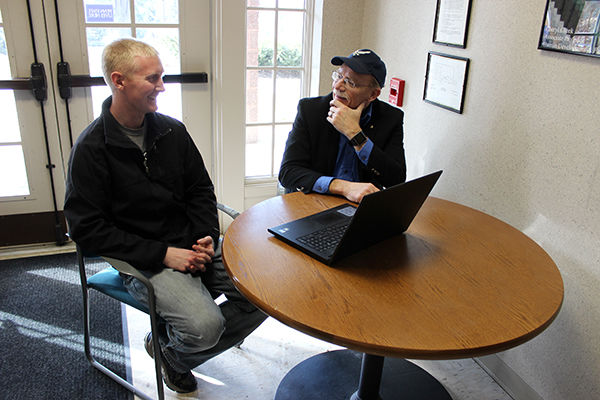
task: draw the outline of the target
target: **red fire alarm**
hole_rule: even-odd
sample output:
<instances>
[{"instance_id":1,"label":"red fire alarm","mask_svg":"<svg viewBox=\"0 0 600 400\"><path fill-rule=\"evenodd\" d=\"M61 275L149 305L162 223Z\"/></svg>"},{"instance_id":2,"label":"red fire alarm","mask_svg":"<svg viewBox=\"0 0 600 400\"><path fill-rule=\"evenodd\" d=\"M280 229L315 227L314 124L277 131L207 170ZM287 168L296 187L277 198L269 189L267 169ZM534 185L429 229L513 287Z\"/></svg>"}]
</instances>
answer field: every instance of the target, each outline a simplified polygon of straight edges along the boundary
<instances>
[{"instance_id":1,"label":"red fire alarm","mask_svg":"<svg viewBox=\"0 0 600 400\"><path fill-rule=\"evenodd\" d=\"M403 96L405 84L405 81L398 78L391 78L390 83L389 103L401 107L403 102Z\"/></svg>"}]
</instances>

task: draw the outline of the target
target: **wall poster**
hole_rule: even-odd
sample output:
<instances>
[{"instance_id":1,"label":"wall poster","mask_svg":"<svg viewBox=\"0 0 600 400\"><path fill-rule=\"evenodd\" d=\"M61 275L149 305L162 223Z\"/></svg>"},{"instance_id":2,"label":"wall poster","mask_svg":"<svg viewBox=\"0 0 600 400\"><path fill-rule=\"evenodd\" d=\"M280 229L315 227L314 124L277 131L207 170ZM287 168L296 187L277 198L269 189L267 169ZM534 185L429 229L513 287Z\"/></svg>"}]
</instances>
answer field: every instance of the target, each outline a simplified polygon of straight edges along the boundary
<instances>
[{"instance_id":1,"label":"wall poster","mask_svg":"<svg viewBox=\"0 0 600 400\"><path fill-rule=\"evenodd\" d=\"M433 42L439 44L464 48L466 47L466 42L471 4L471 0L437 0L434 28Z\"/></svg>"},{"instance_id":2,"label":"wall poster","mask_svg":"<svg viewBox=\"0 0 600 400\"><path fill-rule=\"evenodd\" d=\"M600 27L600 0L547 0L546 8L539 41L538 48L541 49L595 57L600 57L599 35Z\"/></svg>"},{"instance_id":3,"label":"wall poster","mask_svg":"<svg viewBox=\"0 0 600 400\"><path fill-rule=\"evenodd\" d=\"M429 52L428 57L423 100L441 107L462 114L464 102L464 93L468 73L469 59L435 52Z\"/></svg>"}]
</instances>

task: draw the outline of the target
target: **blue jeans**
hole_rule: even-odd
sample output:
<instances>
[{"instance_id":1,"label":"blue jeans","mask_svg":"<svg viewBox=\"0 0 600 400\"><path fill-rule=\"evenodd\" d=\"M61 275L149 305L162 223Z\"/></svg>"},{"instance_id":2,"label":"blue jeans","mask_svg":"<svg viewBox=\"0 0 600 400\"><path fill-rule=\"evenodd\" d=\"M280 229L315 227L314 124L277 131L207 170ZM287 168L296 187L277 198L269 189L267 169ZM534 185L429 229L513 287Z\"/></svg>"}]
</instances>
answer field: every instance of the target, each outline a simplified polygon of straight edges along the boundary
<instances>
[{"instance_id":1,"label":"blue jeans","mask_svg":"<svg viewBox=\"0 0 600 400\"><path fill-rule=\"evenodd\" d=\"M240 342L253 331L266 319L266 315L249 302L237 291L222 265L220 243L211 264L207 268L207 272L198 274L183 273L167 267L159 271L140 270L151 282L155 291L157 313L159 317L159 340L163 354L169 364L176 370L182 373L192 369ZM123 282L131 295L143 304L147 304L147 291L145 286L135 278L127 277ZM222 294L228 299L218 306L213 300Z\"/></svg>"}]
</instances>

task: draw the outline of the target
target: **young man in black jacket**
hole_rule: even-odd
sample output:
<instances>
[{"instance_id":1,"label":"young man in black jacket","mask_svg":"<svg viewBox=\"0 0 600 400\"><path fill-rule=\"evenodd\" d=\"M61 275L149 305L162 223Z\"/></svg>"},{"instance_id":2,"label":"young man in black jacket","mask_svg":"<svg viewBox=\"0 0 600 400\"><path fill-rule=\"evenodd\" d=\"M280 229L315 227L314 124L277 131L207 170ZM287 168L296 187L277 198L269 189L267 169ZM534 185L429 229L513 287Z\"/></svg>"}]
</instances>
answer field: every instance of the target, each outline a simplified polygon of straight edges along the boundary
<instances>
[{"instance_id":1,"label":"young man in black jacket","mask_svg":"<svg viewBox=\"0 0 600 400\"><path fill-rule=\"evenodd\" d=\"M340 195L359 203L363 196L385 187L394 185L405 181L406 171L403 143L403 111L377 99L385 82L386 68L379 56L369 49L361 49L354 52L347 57L334 57L330 62L339 68L332 73L332 93L326 96L302 99L299 103L297 116L287 140L279 174L279 181L287 191L317 192Z\"/></svg>"},{"instance_id":2,"label":"young man in black jacket","mask_svg":"<svg viewBox=\"0 0 600 400\"><path fill-rule=\"evenodd\" d=\"M191 392L197 388L191 369L240 342L265 320L265 316L237 292L225 271L220 257L218 217L213 186L200 154L182 123L157 112L156 98L164 89L162 64L155 49L144 43L129 38L110 43L102 52L104 77L113 94L104 102L101 116L89 125L75 143L70 156L65 205L65 215L68 221L71 236L85 251L124 260L140 270L149 278L155 288L158 314L161 320L159 341L161 345L164 380L168 387L178 392ZM125 286L134 297L147 305L147 294L143 285L134 278L125 278ZM220 294L226 294L227 300L218 307L212 299ZM151 337L148 333L145 339L146 348L152 357Z\"/></svg>"}]
</instances>

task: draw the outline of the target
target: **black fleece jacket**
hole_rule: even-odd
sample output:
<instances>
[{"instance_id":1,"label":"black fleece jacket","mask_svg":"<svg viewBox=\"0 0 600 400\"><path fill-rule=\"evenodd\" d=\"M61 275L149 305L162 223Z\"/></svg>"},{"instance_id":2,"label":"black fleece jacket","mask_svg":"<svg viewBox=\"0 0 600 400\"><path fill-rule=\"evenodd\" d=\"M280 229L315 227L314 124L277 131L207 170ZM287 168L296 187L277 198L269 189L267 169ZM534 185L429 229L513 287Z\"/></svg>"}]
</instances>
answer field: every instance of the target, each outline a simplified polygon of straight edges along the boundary
<instances>
[{"instance_id":1,"label":"black fleece jacket","mask_svg":"<svg viewBox=\"0 0 600 400\"><path fill-rule=\"evenodd\" d=\"M71 237L87 253L109 256L127 261L139 269L153 269L165 267L162 263L168 246L190 249L197 239L210 235L216 244L220 233L213 185L200 154L183 124L176 120L158 113L146 114L147 133L145 153L120 131L117 122L109 111L112 100L110 96L104 103L102 115L88 126L78 138L70 154L64 211L68 222Z\"/></svg>"}]
</instances>

